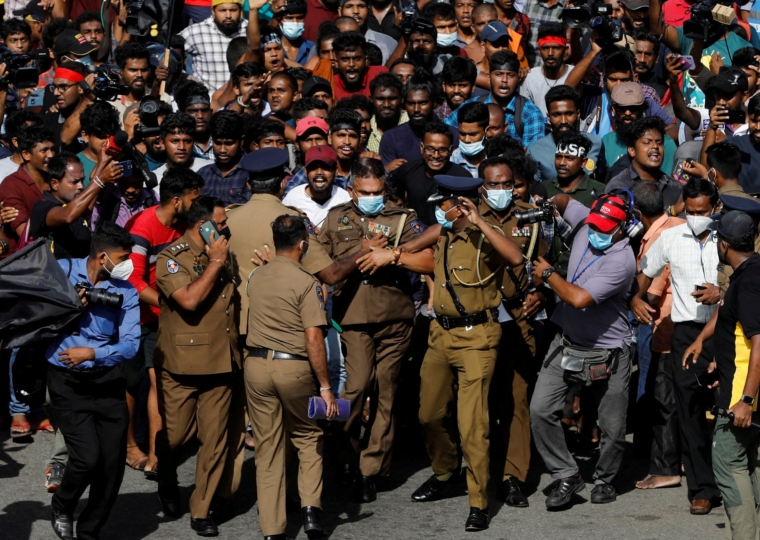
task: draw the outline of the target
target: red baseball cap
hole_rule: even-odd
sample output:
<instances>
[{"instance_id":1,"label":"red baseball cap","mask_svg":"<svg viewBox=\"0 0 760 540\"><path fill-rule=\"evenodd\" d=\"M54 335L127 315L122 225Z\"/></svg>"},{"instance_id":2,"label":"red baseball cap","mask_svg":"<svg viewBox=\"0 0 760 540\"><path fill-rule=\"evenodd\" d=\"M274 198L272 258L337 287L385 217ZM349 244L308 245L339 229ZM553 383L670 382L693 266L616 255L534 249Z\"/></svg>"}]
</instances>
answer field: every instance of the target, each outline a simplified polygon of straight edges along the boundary
<instances>
[{"instance_id":1,"label":"red baseball cap","mask_svg":"<svg viewBox=\"0 0 760 540\"><path fill-rule=\"evenodd\" d=\"M329 130L328 124L322 118L310 116L309 117L305 117L298 121L296 128L296 134L299 138L307 131L314 128L318 129L326 135L328 134Z\"/></svg>"},{"instance_id":2,"label":"red baseball cap","mask_svg":"<svg viewBox=\"0 0 760 540\"><path fill-rule=\"evenodd\" d=\"M618 226L626 221L627 215L624 209L627 203L617 196L609 195L603 195L593 202L590 212L586 220L586 225L594 225L601 233L609 233Z\"/></svg>"},{"instance_id":3,"label":"red baseball cap","mask_svg":"<svg viewBox=\"0 0 760 540\"><path fill-rule=\"evenodd\" d=\"M312 163L317 162L322 163L328 167L332 168L337 166L337 155L334 149L328 145L317 145L309 148L305 155L304 162L307 167Z\"/></svg>"}]
</instances>

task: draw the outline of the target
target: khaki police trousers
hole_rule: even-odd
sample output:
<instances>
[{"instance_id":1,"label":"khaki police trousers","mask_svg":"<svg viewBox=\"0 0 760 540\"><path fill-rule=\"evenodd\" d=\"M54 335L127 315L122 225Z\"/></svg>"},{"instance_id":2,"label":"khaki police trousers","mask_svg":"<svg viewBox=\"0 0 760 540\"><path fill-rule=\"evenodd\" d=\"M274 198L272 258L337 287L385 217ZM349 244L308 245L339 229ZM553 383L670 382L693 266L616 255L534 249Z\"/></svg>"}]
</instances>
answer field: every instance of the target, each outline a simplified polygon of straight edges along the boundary
<instances>
[{"instance_id":1,"label":"khaki police trousers","mask_svg":"<svg viewBox=\"0 0 760 540\"><path fill-rule=\"evenodd\" d=\"M389 475L390 469L394 431L393 416L392 412L402 360L407 353L413 329L411 320L347 326L341 336L341 341L344 347L345 365L347 376L341 398L351 400L351 414L343 429L348 433L354 454L360 452L359 467L362 476ZM363 408L367 397L370 397L370 416L367 430L369 434L360 444L359 433Z\"/></svg>"},{"instance_id":2,"label":"khaki police trousers","mask_svg":"<svg viewBox=\"0 0 760 540\"><path fill-rule=\"evenodd\" d=\"M309 362L305 360L275 360L270 358L247 357L244 366L247 400L256 448L255 457L259 521L263 536L283 534L287 526L286 507L286 467L287 461L286 442L288 438L297 450L299 459L298 488L302 507L311 506L321 508L323 461L323 434L315 420L308 418L308 399L315 395L317 390Z\"/></svg>"},{"instance_id":3,"label":"khaki police trousers","mask_svg":"<svg viewBox=\"0 0 760 540\"><path fill-rule=\"evenodd\" d=\"M441 475L456 470L459 465L457 441L461 438L462 453L467 466L467 482L470 506L482 509L488 508L487 486L489 479L489 416L488 401L490 385L496 362L501 334L501 326L494 321L468 328L461 327L445 331L437 321L431 321L429 348L421 366L420 419L434 474ZM457 422L455 426L452 416L455 395L454 386L458 385L456 396Z\"/></svg>"},{"instance_id":4,"label":"khaki police trousers","mask_svg":"<svg viewBox=\"0 0 760 540\"><path fill-rule=\"evenodd\" d=\"M164 428L156 436L156 451L160 463L159 472L160 489L176 487L176 454L178 449L197 435L200 446L197 457L195 487L190 499L191 517L195 519L208 519L209 509L223 473L227 451L227 422L232 396L233 373L207 375L178 375L159 368L157 372L158 402Z\"/></svg>"}]
</instances>

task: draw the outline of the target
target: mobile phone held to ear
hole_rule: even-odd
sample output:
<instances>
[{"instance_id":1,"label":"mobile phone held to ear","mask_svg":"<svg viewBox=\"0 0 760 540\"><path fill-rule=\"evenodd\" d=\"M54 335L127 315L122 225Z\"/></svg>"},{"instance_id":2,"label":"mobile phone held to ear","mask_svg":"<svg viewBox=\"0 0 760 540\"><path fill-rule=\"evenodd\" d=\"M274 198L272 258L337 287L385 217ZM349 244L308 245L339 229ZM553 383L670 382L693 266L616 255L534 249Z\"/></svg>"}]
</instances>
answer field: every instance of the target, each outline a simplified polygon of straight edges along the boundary
<instances>
[{"instance_id":1,"label":"mobile phone held to ear","mask_svg":"<svg viewBox=\"0 0 760 540\"><path fill-rule=\"evenodd\" d=\"M206 244L210 246L212 241L211 238L211 233L214 232L214 239L218 241L220 234L216 227L214 223L210 221L207 221L200 225L198 229L201 236L204 240Z\"/></svg>"}]
</instances>

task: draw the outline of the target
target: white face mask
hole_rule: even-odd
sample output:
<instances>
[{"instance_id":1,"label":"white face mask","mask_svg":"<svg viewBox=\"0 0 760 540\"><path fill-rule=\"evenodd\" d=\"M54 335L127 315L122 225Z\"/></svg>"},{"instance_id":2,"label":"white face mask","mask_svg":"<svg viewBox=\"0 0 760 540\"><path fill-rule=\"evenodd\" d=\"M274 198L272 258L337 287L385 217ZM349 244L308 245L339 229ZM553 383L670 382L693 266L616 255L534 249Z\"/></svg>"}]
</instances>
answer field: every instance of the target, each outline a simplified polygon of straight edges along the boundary
<instances>
[{"instance_id":1,"label":"white face mask","mask_svg":"<svg viewBox=\"0 0 760 540\"><path fill-rule=\"evenodd\" d=\"M103 266L109 274L111 278L115 279L126 280L130 277L134 269L133 261L130 258L118 264L115 264L113 262L107 254L106 255L110 263L114 265L113 269L109 271L105 265Z\"/></svg>"},{"instance_id":2,"label":"white face mask","mask_svg":"<svg viewBox=\"0 0 760 540\"><path fill-rule=\"evenodd\" d=\"M437 33L437 45L443 47L448 47L454 45L458 38L457 32L452 33L448 34Z\"/></svg>"},{"instance_id":3,"label":"white face mask","mask_svg":"<svg viewBox=\"0 0 760 540\"><path fill-rule=\"evenodd\" d=\"M480 139L482 140L476 142L470 143L465 143L460 140L459 145L459 149L461 153L467 156L474 156L480 154L484 149L484 139Z\"/></svg>"},{"instance_id":4,"label":"white face mask","mask_svg":"<svg viewBox=\"0 0 760 540\"><path fill-rule=\"evenodd\" d=\"M698 236L707 230L707 228L712 221L711 217L707 216L697 216L687 215L686 217L688 226L692 231L695 236Z\"/></svg>"}]
</instances>

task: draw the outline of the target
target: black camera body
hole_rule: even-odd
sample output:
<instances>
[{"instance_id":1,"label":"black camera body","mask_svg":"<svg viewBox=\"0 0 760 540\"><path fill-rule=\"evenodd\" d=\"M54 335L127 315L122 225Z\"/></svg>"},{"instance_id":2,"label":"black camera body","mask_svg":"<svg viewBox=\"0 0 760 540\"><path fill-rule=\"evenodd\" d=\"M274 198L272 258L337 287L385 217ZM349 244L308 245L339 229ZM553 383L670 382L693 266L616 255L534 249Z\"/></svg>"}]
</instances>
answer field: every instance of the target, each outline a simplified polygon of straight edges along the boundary
<instances>
[{"instance_id":1,"label":"black camera body","mask_svg":"<svg viewBox=\"0 0 760 540\"><path fill-rule=\"evenodd\" d=\"M533 208L523 211L515 210L514 215L518 221L518 227L522 227L527 224L531 224L543 222L548 224L553 222L556 210L553 204L547 201L541 201L537 203L537 208Z\"/></svg>"},{"instance_id":2,"label":"black camera body","mask_svg":"<svg viewBox=\"0 0 760 540\"><path fill-rule=\"evenodd\" d=\"M116 293L110 293L103 289L94 288L90 284L83 282L79 282L73 286L77 292L85 291L85 297L89 303L100 305L113 308L121 308L123 301L123 295Z\"/></svg>"},{"instance_id":3,"label":"black camera body","mask_svg":"<svg viewBox=\"0 0 760 540\"><path fill-rule=\"evenodd\" d=\"M0 45L0 63L6 64L6 71L5 82L17 88L33 88L37 86L39 78L40 71L38 67L30 67L29 65L32 61L39 64L50 61L50 59L46 49L31 51L27 54L18 54L11 52L5 45Z\"/></svg>"},{"instance_id":4,"label":"black camera body","mask_svg":"<svg viewBox=\"0 0 760 540\"><path fill-rule=\"evenodd\" d=\"M155 136L160 134L160 127L158 123L158 110L159 108L157 100L143 98L139 106L138 112L140 119L140 124L135 126L135 137L139 139Z\"/></svg>"},{"instance_id":5,"label":"black camera body","mask_svg":"<svg viewBox=\"0 0 760 540\"><path fill-rule=\"evenodd\" d=\"M89 89L97 98L106 101L114 101L118 96L129 94L130 90L127 85L119 84L120 78L108 65L104 64L100 66L88 66L88 73L95 73L96 77L94 83Z\"/></svg>"},{"instance_id":6,"label":"black camera body","mask_svg":"<svg viewBox=\"0 0 760 540\"><path fill-rule=\"evenodd\" d=\"M692 5L690 9L691 18L683 23L683 32L685 37L706 41L711 37L721 34L725 31L721 26L730 24L735 16L732 9L733 4L733 0L702 0ZM721 17L720 11L724 11L724 17Z\"/></svg>"},{"instance_id":7,"label":"black camera body","mask_svg":"<svg viewBox=\"0 0 760 540\"><path fill-rule=\"evenodd\" d=\"M565 25L570 28L591 28L595 30L598 36L596 40L597 44L602 47L606 47L622 40L624 36L624 30L619 24L615 24L611 18L612 11L610 5L593 0L589 0L579 5L563 9L561 15L562 20Z\"/></svg>"}]
</instances>

